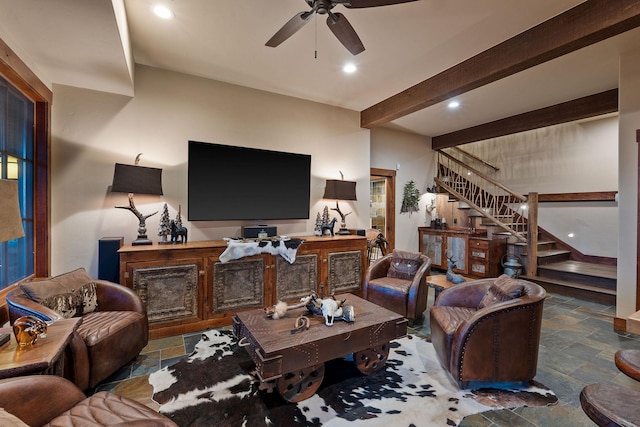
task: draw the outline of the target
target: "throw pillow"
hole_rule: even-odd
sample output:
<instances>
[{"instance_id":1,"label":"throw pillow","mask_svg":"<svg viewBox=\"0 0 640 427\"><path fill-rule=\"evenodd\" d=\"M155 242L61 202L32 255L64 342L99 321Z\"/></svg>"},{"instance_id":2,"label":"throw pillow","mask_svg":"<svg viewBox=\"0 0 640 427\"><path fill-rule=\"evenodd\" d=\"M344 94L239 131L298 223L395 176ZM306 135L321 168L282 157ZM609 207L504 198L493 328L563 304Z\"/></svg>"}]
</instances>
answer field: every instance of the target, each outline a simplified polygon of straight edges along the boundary
<instances>
[{"instance_id":1,"label":"throw pillow","mask_svg":"<svg viewBox=\"0 0 640 427\"><path fill-rule=\"evenodd\" d=\"M26 282L20 285L23 292L32 300L39 303L44 299L51 296L59 294L74 292L79 289L84 285L92 281L84 268L80 268L73 271L62 274L51 278L35 280Z\"/></svg>"},{"instance_id":2,"label":"throw pillow","mask_svg":"<svg viewBox=\"0 0 640 427\"><path fill-rule=\"evenodd\" d=\"M521 297L525 286L518 281L506 275L502 275L492 284L490 286L486 293L478 305L478 309L480 309L491 306L500 302L506 301Z\"/></svg>"},{"instance_id":3,"label":"throw pillow","mask_svg":"<svg viewBox=\"0 0 640 427\"><path fill-rule=\"evenodd\" d=\"M60 314L64 318L71 318L79 314L78 310L80 306L78 296L72 293L64 293L62 294L52 295L42 300L40 304L53 310Z\"/></svg>"},{"instance_id":4,"label":"throw pillow","mask_svg":"<svg viewBox=\"0 0 640 427\"><path fill-rule=\"evenodd\" d=\"M387 273L387 277L390 277L407 280L412 280L415 275L422 264L421 258L419 253L403 251L394 249L391 256L391 261L389 269Z\"/></svg>"},{"instance_id":5,"label":"throw pillow","mask_svg":"<svg viewBox=\"0 0 640 427\"><path fill-rule=\"evenodd\" d=\"M62 316L66 318L78 316L95 311L97 307L97 297L96 286L83 267L79 269L47 279L30 281L22 284L20 286L24 293L31 299L57 312Z\"/></svg>"}]
</instances>

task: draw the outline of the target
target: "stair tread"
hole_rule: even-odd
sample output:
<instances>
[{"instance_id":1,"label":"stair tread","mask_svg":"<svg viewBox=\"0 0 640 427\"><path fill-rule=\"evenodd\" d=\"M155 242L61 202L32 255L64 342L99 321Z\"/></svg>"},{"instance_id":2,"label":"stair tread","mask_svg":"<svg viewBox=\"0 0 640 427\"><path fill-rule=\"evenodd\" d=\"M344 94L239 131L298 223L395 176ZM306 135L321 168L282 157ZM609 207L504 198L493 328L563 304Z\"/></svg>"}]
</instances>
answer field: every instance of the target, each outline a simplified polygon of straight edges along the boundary
<instances>
[{"instance_id":1,"label":"stair tread","mask_svg":"<svg viewBox=\"0 0 640 427\"><path fill-rule=\"evenodd\" d=\"M598 264L573 260L565 260L567 261L556 262L538 266L538 269L566 272L588 276L598 277L615 280L617 279L617 266L613 265Z\"/></svg>"},{"instance_id":2,"label":"stair tread","mask_svg":"<svg viewBox=\"0 0 640 427\"><path fill-rule=\"evenodd\" d=\"M535 282L539 282L552 284L578 289L604 294L616 296L616 290L604 288L588 285L557 279L550 278L539 276L531 276L523 275L519 278Z\"/></svg>"},{"instance_id":3,"label":"stair tread","mask_svg":"<svg viewBox=\"0 0 640 427\"><path fill-rule=\"evenodd\" d=\"M539 250L537 253L539 258L543 257L558 256L556 255L570 254L571 252L567 250L553 249L549 249L547 250Z\"/></svg>"}]
</instances>

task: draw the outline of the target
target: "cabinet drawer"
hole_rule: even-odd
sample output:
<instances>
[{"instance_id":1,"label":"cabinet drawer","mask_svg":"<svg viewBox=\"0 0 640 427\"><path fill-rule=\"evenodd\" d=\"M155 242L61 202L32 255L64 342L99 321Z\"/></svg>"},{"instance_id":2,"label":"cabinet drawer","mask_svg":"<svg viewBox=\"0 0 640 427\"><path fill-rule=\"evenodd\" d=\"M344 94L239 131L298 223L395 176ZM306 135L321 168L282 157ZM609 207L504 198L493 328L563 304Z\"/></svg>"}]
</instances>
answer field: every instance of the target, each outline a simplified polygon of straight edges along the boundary
<instances>
[{"instance_id":1,"label":"cabinet drawer","mask_svg":"<svg viewBox=\"0 0 640 427\"><path fill-rule=\"evenodd\" d=\"M470 250L469 256L472 258L478 258L476 259L486 260L488 257L488 251L484 249L480 248L476 248L472 247Z\"/></svg>"},{"instance_id":2,"label":"cabinet drawer","mask_svg":"<svg viewBox=\"0 0 640 427\"><path fill-rule=\"evenodd\" d=\"M469 244L472 249L474 248L487 249L489 248L489 241L485 240L480 240L470 239Z\"/></svg>"},{"instance_id":3,"label":"cabinet drawer","mask_svg":"<svg viewBox=\"0 0 640 427\"><path fill-rule=\"evenodd\" d=\"M480 276L484 276L488 274L489 272L489 267L488 263L477 262L473 261L470 266L472 276L473 275Z\"/></svg>"}]
</instances>

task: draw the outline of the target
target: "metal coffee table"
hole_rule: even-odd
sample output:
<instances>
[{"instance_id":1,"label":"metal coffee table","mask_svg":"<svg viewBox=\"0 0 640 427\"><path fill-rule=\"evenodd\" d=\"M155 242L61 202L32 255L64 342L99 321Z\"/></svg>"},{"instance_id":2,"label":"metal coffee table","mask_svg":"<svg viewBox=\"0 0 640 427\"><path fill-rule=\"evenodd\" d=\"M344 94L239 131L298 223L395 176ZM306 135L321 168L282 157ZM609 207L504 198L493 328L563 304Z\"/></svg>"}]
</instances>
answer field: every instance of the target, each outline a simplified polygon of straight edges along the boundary
<instances>
[{"instance_id":1,"label":"metal coffee table","mask_svg":"<svg viewBox=\"0 0 640 427\"><path fill-rule=\"evenodd\" d=\"M275 387L284 399L290 402L297 402L311 397L319 388L324 376L324 363L330 360L347 356L353 353L354 362L361 373L368 375L378 371L384 366L389 353L389 341L405 336L407 329L407 320L402 316L351 294L336 295L336 299L346 299L345 305L354 306L355 322L334 321L333 326L326 326L323 317L309 314L306 308L289 310L284 318L276 320L269 318L262 309L258 309L239 313L233 317L233 331L240 344L244 346L254 362L263 388L270 389ZM309 319L309 329L296 329L296 317L306 314Z\"/></svg>"}]
</instances>

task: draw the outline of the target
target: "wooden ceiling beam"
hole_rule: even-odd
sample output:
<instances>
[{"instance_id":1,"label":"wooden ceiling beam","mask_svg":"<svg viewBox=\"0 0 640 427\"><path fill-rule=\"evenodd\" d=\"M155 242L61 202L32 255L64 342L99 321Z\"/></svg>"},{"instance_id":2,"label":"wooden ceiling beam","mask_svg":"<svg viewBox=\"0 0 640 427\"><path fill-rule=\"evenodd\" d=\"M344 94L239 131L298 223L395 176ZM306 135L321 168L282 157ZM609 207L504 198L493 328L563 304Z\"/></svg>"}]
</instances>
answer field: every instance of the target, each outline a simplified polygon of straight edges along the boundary
<instances>
[{"instance_id":1,"label":"wooden ceiling beam","mask_svg":"<svg viewBox=\"0 0 640 427\"><path fill-rule=\"evenodd\" d=\"M450 68L372 106L361 112L361 128L373 128L485 85L590 45L620 34L640 26L640 0L588 0L583 3Z\"/></svg>"},{"instance_id":2,"label":"wooden ceiling beam","mask_svg":"<svg viewBox=\"0 0 640 427\"><path fill-rule=\"evenodd\" d=\"M618 111L618 88L532 111L516 115L495 121L437 136L432 138L432 149L435 150L512 134L559 124L598 116Z\"/></svg>"}]
</instances>

